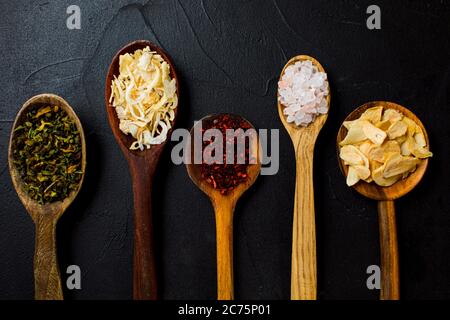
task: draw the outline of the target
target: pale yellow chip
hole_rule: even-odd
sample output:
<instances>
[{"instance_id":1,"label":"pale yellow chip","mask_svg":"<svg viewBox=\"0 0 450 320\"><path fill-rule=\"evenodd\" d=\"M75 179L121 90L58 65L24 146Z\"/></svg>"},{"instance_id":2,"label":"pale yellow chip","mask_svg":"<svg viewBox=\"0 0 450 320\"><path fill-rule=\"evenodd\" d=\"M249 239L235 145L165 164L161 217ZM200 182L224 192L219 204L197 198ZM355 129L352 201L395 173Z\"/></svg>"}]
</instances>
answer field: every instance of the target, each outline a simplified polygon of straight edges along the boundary
<instances>
[{"instance_id":1,"label":"pale yellow chip","mask_svg":"<svg viewBox=\"0 0 450 320\"><path fill-rule=\"evenodd\" d=\"M397 138L395 138L395 140L400 146L408 139L408 135L406 134L404 135L403 135Z\"/></svg>"},{"instance_id":2,"label":"pale yellow chip","mask_svg":"<svg viewBox=\"0 0 450 320\"><path fill-rule=\"evenodd\" d=\"M423 133L416 133L414 136L415 141L418 146L421 147L426 147L426 141L424 136Z\"/></svg>"},{"instance_id":3,"label":"pale yellow chip","mask_svg":"<svg viewBox=\"0 0 450 320\"><path fill-rule=\"evenodd\" d=\"M369 156L368 156L370 160L373 160L378 162L383 163L386 161L387 155L391 154L392 153L396 153L400 154L401 150L399 144L395 141L387 141L382 145L373 147L370 151Z\"/></svg>"},{"instance_id":4,"label":"pale yellow chip","mask_svg":"<svg viewBox=\"0 0 450 320\"><path fill-rule=\"evenodd\" d=\"M379 162L371 160L369 160L370 162L370 167L369 167L371 171L371 176L365 181L369 183L374 181L373 178L373 172L377 169L383 166L383 164Z\"/></svg>"},{"instance_id":5,"label":"pale yellow chip","mask_svg":"<svg viewBox=\"0 0 450 320\"><path fill-rule=\"evenodd\" d=\"M407 133L408 127L403 121L397 121L392 124L387 131L387 134L390 140L395 139L401 137Z\"/></svg>"},{"instance_id":6,"label":"pale yellow chip","mask_svg":"<svg viewBox=\"0 0 450 320\"><path fill-rule=\"evenodd\" d=\"M391 125L392 124L391 121L387 120L383 120L385 121L380 121L375 124L377 128L378 128L384 131L387 131Z\"/></svg>"},{"instance_id":7,"label":"pale yellow chip","mask_svg":"<svg viewBox=\"0 0 450 320\"><path fill-rule=\"evenodd\" d=\"M359 150L368 158L371 151L374 146L370 141L365 141L359 145Z\"/></svg>"},{"instance_id":8,"label":"pale yellow chip","mask_svg":"<svg viewBox=\"0 0 450 320\"><path fill-rule=\"evenodd\" d=\"M348 132L344 140L343 139L340 143L341 146L360 143L367 139L367 138L363 130L362 125L360 122L353 124L348 131Z\"/></svg>"},{"instance_id":9,"label":"pale yellow chip","mask_svg":"<svg viewBox=\"0 0 450 320\"><path fill-rule=\"evenodd\" d=\"M374 182L378 185L383 187L387 187L392 185L402 178L402 176L400 175L388 178L385 178L383 174L384 170L384 165L372 171L372 178Z\"/></svg>"},{"instance_id":10,"label":"pale yellow chip","mask_svg":"<svg viewBox=\"0 0 450 320\"><path fill-rule=\"evenodd\" d=\"M356 147L352 145L346 145L341 148L340 153L340 158L344 160L346 165L361 165L365 166L368 165L368 160L366 156Z\"/></svg>"},{"instance_id":11,"label":"pale yellow chip","mask_svg":"<svg viewBox=\"0 0 450 320\"><path fill-rule=\"evenodd\" d=\"M361 115L359 119L362 120L366 120L372 123L373 124L375 124L381 121L383 109L382 105L377 107L373 107L368 109Z\"/></svg>"},{"instance_id":12,"label":"pale yellow chip","mask_svg":"<svg viewBox=\"0 0 450 320\"><path fill-rule=\"evenodd\" d=\"M360 178L356 170L353 166L350 166L348 170L348 172L346 182L348 186L352 186L359 182L360 180Z\"/></svg>"},{"instance_id":13,"label":"pale yellow chip","mask_svg":"<svg viewBox=\"0 0 450 320\"><path fill-rule=\"evenodd\" d=\"M407 117L405 117L402 119L402 123L403 122L407 125L408 129L407 132L409 137L410 136L414 136L414 135L416 132L418 126L417 125L413 120Z\"/></svg>"},{"instance_id":14,"label":"pale yellow chip","mask_svg":"<svg viewBox=\"0 0 450 320\"><path fill-rule=\"evenodd\" d=\"M412 137L408 136L406 140L401 145L401 153L403 156L407 156L411 155L415 145L414 140Z\"/></svg>"},{"instance_id":15,"label":"pale yellow chip","mask_svg":"<svg viewBox=\"0 0 450 320\"><path fill-rule=\"evenodd\" d=\"M393 123L399 121L403 119L403 115L398 111L394 109L388 109L386 110L385 110L383 115L382 117L382 121L388 120L392 122Z\"/></svg>"},{"instance_id":16,"label":"pale yellow chip","mask_svg":"<svg viewBox=\"0 0 450 320\"><path fill-rule=\"evenodd\" d=\"M433 156L432 152L431 152L427 149L423 147L421 147L416 144L414 149L412 150L412 154L416 157L420 159L423 159L428 158Z\"/></svg>"},{"instance_id":17,"label":"pale yellow chip","mask_svg":"<svg viewBox=\"0 0 450 320\"><path fill-rule=\"evenodd\" d=\"M344 121L343 126L348 130L350 130L352 126L358 123L359 121L359 119L351 121Z\"/></svg>"},{"instance_id":18,"label":"pale yellow chip","mask_svg":"<svg viewBox=\"0 0 450 320\"><path fill-rule=\"evenodd\" d=\"M366 137L375 144L377 145L381 145L387 137L387 133L373 125L373 124L367 121L361 120L364 121L362 125L363 132Z\"/></svg>"},{"instance_id":19,"label":"pale yellow chip","mask_svg":"<svg viewBox=\"0 0 450 320\"><path fill-rule=\"evenodd\" d=\"M371 175L371 174L370 170L368 166L358 165L354 166L353 167L358 175L360 179L364 180L368 179Z\"/></svg>"},{"instance_id":20,"label":"pale yellow chip","mask_svg":"<svg viewBox=\"0 0 450 320\"><path fill-rule=\"evenodd\" d=\"M401 175L415 169L418 163L419 163L419 159L413 157L403 156L399 153L395 153L390 155L387 160L384 167L383 176L385 178L390 178L396 176Z\"/></svg>"}]
</instances>

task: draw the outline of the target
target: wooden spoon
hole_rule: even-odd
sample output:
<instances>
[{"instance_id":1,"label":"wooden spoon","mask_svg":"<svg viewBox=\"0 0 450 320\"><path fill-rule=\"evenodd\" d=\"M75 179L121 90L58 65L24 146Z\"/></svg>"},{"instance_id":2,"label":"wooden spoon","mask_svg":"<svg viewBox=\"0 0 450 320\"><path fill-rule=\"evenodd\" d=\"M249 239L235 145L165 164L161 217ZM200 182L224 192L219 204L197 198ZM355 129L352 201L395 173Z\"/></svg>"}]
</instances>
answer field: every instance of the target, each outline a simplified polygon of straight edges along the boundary
<instances>
[{"instance_id":1,"label":"wooden spoon","mask_svg":"<svg viewBox=\"0 0 450 320\"><path fill-rule=\"evenodd\" d=\"M400 298L399 281L399 264L395 213L394 200L403 196L412 190L421 180L428 166L428 159L423 159L417 167L416 171L410 175L405 179L400 180L389 187L381 187L374 183L368 183L362 180L352 187L363 196L378 201L378 206L381 258L381 284L380 299L385 300L397 300ZM425 128L417 116L405 107L391 102L381 101L376 101L367 103L359 107L348 116L344 121L349 121L358 119L364 111L372 107L379 106L383 106L383 110L392 109L399 111L419 125L423 131L427 145L429 146L428 136ZM347 129L342 125L338 133L337 140L337 150L340 168L346 177L348 173L348 168L339 157L340 148L339 144L345 137L347 133Z\"/></svg>"},{"instance_id":2,"label":"wooden spoon","mask_svg":"<svg viewBox=\"0 0 450 320\"><path fill-rule=\"evenodd\" d=\"M195 138L195 132L204 121L212 121L221 115L216 114L207 116L203 118L195 124L191 131L191 138L186 149L191 151L186 163L187 170L191 179L210 199L215 210L216 230L217 262L217 294L218 300L230 300L234 299L233 271L233 219L234 211L237 201L242 195L256 180L260 172L260 164L259 157L256 155L257 163L248 165L247 170L248 177L246 181L240 184L226 195L222 194L203 178L201 174L201 165L194 163L194 155L195 147L197 147L197 152L202 150L202 137L200 137L200 142L198 148L193 142ZM251 140L250 149L250 154L258 155L259 138ZM254 128L248 121L239 116L233 115L228 116L241 119L249 123L252 128Z\"/></svg>"},{"instance_id":3,"label":"wooden spoon","mask_svg":"<svg viewBox=\"0 0 450 320\"><path fill-rule=\"evenodd\" d=\"M315 300L317 297L317 281L316 248L314 196L313 179L313 160L315 143L320 131L327 120L328 114L320 115L311 124L306 127L296 126L295 123L288 123L286 117L283 113L284 106L278 101L278 108L279 116L283 124L291 138L294 148L296 157L296 181L293 226L292 259L291 290L291 300ZM304 55L300 55L291 59L286 65L281 74L280 81L287 67L299 61L311 61L321 72L325 72L324 69L317 60L309 56ZM330 93L326 99L329 108L330 104Z\"/></svg>"},{"instance_id":4,"label":"wooden spoon","mask_svg":"<svg viewBox=\"0 0 450 320\"><path fill-rule=\"evenodd\" d=\"M83 129L79 119L69 104L61 97L51 94L42 94L33 97L24 104L16 117L10 138L8 155L9 169L13 184L21 201L30 215L35 225L35 247L34 262L35 300L63 300L63 295L59 269L57 260L55 235L57 222L65 211L73 201L81 188L84 177L86 162L86 147ZM77 190L72 192L67 198L62 201L42 205L29 197L23 188L23 183L20 176L13 163L13 141L15 137L14 129L22 123L27 112L33 107L47 106L48 105L56 105L63 109L75 123L81 136L82 156L81 168L83 173Z\"/></svg>"},{"instance_id":5,"label":"wooden spoon","mask_svg":"<svg viewBox=\"0 0 450 320\"><path fill-rule=\"evenodd\" d=\"M131 54L139 49L143 49L148 46L165 60L170 65L170 76L176 80L177 88L177 94L179 97L179 81L172 62L166 53L160 48L151 42L144 40L138 40L127 45L118 52L113 59L110 65L106 79L105 88L105 103L109 122L115 138L129 164L133 187L135 212L134 217L134 224L135 228L134 237L133 291L133 296L135 300L153 300L157 299L157 287L153 241L152 211L151 198L153 179L158 162L167 140L169 140L173 129L169 130L166 141L158 145L152 145L151 148L143 151L129 149L134 139L129 135L125 135L119 128L119 120L117 116L115 108L111 105L109 101L111 94L111 84L114 76L119 74L119 57L127 52ZM175 118L171 125L173 125L176 119L178 107L174 110L175 114Z\"/></svg>"}]
</instances>

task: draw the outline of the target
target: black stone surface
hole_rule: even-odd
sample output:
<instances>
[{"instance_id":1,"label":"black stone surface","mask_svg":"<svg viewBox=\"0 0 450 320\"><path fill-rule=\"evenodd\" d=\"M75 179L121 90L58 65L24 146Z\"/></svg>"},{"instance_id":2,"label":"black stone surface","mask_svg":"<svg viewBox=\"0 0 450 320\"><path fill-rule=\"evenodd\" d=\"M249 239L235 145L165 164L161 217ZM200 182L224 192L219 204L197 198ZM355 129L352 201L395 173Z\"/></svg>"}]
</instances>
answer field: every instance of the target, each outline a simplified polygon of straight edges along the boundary
<instances>
[{"instance_id":1,"label":"black stone surface","mask_svg":"<svg viewBox=\"0 0 450 320\"><path fill-rule=\"evenodd\" d=\"M58 253L63 279L68 265L75 264L82 268L82 290L65 291L66 299L130 299L132 295L131 277L133 222L132 194L127 164L114 140L106 118L104 102L104 80L109 62L119 48L134 39L147 39L159 44L172 56L180 78L182 91L178 127L190 128L195 120L213 112L233 112L244 116L258 128L280 129L280 167L277 175L260 177L255 186L239 201L235 217L235 290L238 299L288 299L290 288L290 264L295 165L291 143L278 118L276 106L276 81L285 62L292 56L303 53L316 57L328 72L332 93L332 104L329 119L318 140L315 156L315 178L318 252L319 299L377 299L379 293L366 288L367 266L380 263L376 203L362 197L347 187L338 167L334 143L338 128L347 114L362 103L373 100L390 100L408 107L420 117L427 128L435 156L423 181L413 192L396 202L401 266L401 292L404 299L450 299L450 214L449 187L450 19L450 3L446 1L381 1L334 0L325 1L263 0L164 0L144 1L120 0L70 1L66 0L14 1L0 0L0 299L33 299L33 269L34 227L13 189L7 167L7 147L12 121L24 101L37 93L52 92L65 97L76 111L84 125L88 146L88 169L82 193L58 224ZM170 164L170 143L157 173L153 197L161 298L167 299L214 299L216 287L214 218L209 200L190 182L184 166ZM369 31L366 26L366 8L371 4L380 5L382 13L382 30ZM81 30L68 30L66 8L72 4L80 5L82 15Z\"/></svg>"}]
</instances>

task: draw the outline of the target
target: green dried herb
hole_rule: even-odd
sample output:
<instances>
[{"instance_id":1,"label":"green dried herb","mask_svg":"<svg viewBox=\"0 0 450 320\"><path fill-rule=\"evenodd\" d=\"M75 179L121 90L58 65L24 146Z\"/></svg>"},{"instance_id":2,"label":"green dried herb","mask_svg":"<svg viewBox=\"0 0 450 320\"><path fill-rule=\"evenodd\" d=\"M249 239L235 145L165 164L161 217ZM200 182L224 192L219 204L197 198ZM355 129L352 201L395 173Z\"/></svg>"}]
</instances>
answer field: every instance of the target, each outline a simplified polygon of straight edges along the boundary
<instances>
[{"instance_id":1,"label":"green dried herb","mask_svg":"<svg viewBox=\"0 0 450 320\"><path fill-rule=\"evenodd\" d=\"M77 190L82 176L81 162L82 158L82 149L80 133L75 123L64 110L57 106L34 107L25 115L21 124L14 129L13 152L13 162L23 182L23 187L28 196L41 204L49 203L63 200L73 191Z\"/></svg>"}]
</instances>

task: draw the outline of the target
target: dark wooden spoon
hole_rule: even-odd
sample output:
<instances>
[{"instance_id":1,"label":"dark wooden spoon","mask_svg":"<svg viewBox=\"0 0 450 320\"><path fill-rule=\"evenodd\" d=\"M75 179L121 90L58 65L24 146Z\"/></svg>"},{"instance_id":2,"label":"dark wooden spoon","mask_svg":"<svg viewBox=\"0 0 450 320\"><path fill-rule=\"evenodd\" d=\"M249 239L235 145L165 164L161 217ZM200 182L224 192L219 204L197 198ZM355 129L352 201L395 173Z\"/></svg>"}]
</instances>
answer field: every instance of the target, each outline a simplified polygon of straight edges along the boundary
<instances>
[{"instance_id":1,"label":"dark wooden spoon","mask_svg":"<svg viewBox=\"0 0 450 320\"><path fill-rule=\"evenodd\" d=\"M167 140L169 140L172 132L172 128L168 133L166 141L158 145L153 145L150 149L142 151L129 149L134 139L129 135L125 135L119 128L119 120L117 116L115 108L109 103L111 92L111 83L115 75L119 75L119 57L126 53L133 53L137 50L149 46L151 50L156 52L170 65L170 76L176 80L177 86L177 94L179 97L179 81L172 62L166 53L160 48L151 42L144 40L138 40L127 45L118 52L113 59L110 65L106 79L105 88L105 103L109 122L115 138L129 164L130 171L133 185L135 214L134 215L134 253L133 276L133 296L135 300L152 300L157 299L157 285L153 244L152 208L151 201L152 185L153 179L158 162ZM176 119L178 107L174 109L175 117L173 124Z\"/></svg>"},{"instance_id":2,"label":"dark wooden spoon","mask_svg":"<svg viewBox=\"0 0 450 320\"><path fill-rule=\"evenodd\" d=\"M24 104L16 117L10 138L8 157L9 165L9 169L13 184L21 201L30 215L35 225L36 234L34 262L35 296L35 300L63 300L63 295L56 251L56 226L59 219L65 211L74 200L80 190L84 177L86 162L86 144L83 129L79 119L69 104L61 97L51 94L42 94L33 97ZM82 156L81 169L83 173L77 190L72 192L67 198L62 201L42 205L29 197L23 189L22 182L20 175L13 163L13 143L15 136L14 129L21 124L27 112L32 108L47 105L56 105L66 112L75 123L81 136Z\"/></svg>"},{"instance_id":3,"label":"dark wooden spoon","mask_svg":"<svg viewBox=\"0 0 450 320\"><path fill-rule=\"evenodd\" d=\"M399 264L395 213L394 200L399 198L405 195L413 189L421 180L424 175L428 165L428 159L423 159L417 167L417 169L405 179L400 180L391 186L387 187L381 187L374 183L368 183L362 180L352 187L363 196L378 201L378 210L380 234L381 264L381 286L380 299L385 300L397 300L400 298L399 279ZM424 134L427 145L429 148L429 142L426 130L419 118L408 109L400 105L391 102L379 101L367 103L359 107L348 116L345 121L357 120L365 110L377 106L383 106L383 110L392 109L399 111L412 120L421 128ZM338 133L337 140L337 150L340 168L346 177L348 173L348 168L339 156L340 148L339 144L345 137L347 133L347 129L342 125Z\"/></svg>"},{"instance_id":4,"label":"dark wooden spoon","mask_svg":"<svg viewBox=\"0 0 450 320\"><path fill-rule=\"evenodd\" d=\"M248 165L247 170L248 177L246 181L242 183L225 195L222 194L203 178L201 174L201 165L194 163L194 151L194 130L205 121L212 121L222 115L216 114L204 117L194 125L191 131L191 138L188 144L187 150L190 150L190 159L187 159L186 165L188 173L191 179L210 199L215 211L216 231L217 263L217 294L218 300L230 300L234 299L233 264L233 222L234 210L237 202L244 192L250 188L256 180L260 172L261 165L259 159L259 139L252 139L250 146L250 153L256 155L257 163ZM228 115L231 117L238 118L247 122L254 129L253 125L242 117L234 115ZM201 142L198 148L202 148ZM229 128L233 130L238 128Z\"/></svg>"}]
</instances>

